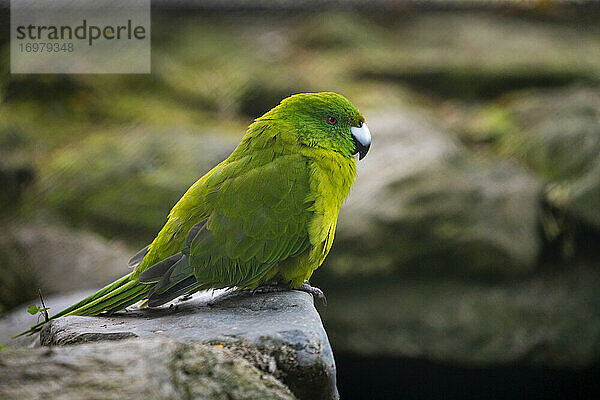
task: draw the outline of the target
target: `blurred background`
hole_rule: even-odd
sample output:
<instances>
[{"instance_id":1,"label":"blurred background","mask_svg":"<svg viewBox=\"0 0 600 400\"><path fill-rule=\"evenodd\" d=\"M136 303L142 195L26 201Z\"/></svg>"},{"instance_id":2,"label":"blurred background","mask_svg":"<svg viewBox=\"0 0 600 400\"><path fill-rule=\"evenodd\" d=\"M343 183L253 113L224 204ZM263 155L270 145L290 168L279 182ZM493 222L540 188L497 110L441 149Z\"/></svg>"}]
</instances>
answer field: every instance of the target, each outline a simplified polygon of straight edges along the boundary
<instances>
[{"instance_id":1,"label":"blurred background","mask_svg":"<svg viewBox=\"0 0 600 400\"><path fill-rule=\"evenodd\" d=\"M148 75L10 75L8 2L0 2L0 314L20 313L41 287L45 296L95 288L126 273L129 256L152 240L171 208L191 183L232 152L248 124L288 95L300 92L331 90L346 95L365 115L374 138L370 154L359 163L359 177L340 216L334 248L311 282L325 291L330 305L319 308L337 360L339 390L343 399L366 398L595 397L600 369L600 26L600 7L597 2L527 1L374 1L307 2L246 0L233 1L152 2L152 73Z\"/></svg>"}]
</instances>

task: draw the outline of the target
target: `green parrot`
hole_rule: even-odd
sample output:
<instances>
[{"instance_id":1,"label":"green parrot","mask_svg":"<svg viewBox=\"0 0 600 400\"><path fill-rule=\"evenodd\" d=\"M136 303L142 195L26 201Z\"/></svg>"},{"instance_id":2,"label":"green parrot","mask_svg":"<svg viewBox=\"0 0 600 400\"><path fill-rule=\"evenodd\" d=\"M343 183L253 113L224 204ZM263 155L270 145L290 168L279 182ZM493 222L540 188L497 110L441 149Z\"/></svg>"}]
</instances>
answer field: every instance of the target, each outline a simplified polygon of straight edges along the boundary
<instances>
[{"instance_id":1,"label":"green parrot","mask_svg":"<svg viewBox=\"0 0 600 400\"><path fill-rule=\"evenodd\" d=\"M320 296L322 292L308 284L311 274L322 264L332 245L339 211L350 190L356 175L356 153L362 160L371 145L371 136L363 116L344 96L330 92L297 94L287 98L250 125L238 146L230 156L193 184L171 210L166 223L151 244L132 257L129 264L135 270L81 301L54 315L50 319L68 315L90 316L118 311L142 300L149 307L160 306L178 297L206 289L231 288L241 290L272 286L299 289ZM45 321L20 334L32 333L41 329Z\"/></svg>"}]
</instances>

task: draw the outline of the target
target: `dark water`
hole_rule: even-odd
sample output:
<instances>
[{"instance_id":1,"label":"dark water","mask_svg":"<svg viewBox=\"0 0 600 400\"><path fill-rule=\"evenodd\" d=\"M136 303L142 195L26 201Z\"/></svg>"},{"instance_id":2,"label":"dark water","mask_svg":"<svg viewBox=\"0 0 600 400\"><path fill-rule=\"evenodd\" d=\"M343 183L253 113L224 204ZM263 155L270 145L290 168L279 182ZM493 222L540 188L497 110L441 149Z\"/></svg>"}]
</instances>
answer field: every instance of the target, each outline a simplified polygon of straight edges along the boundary
<instances>
[{"instance_id":1,"label":"dark water","mask_svg":"<svg viewBox=\"0 0 600 400\"><path fill-rule=\"evenodd\" d=\"M342 400L354 399L528 399L600 399L600 366L583 369L562 369L536 368L516 365L510 366L492 366L480 368L466 367L436 363L424 360L399 358L361 358L354 356L335 355L338 371L338 386Z\"/></svg>"}]
</instances>

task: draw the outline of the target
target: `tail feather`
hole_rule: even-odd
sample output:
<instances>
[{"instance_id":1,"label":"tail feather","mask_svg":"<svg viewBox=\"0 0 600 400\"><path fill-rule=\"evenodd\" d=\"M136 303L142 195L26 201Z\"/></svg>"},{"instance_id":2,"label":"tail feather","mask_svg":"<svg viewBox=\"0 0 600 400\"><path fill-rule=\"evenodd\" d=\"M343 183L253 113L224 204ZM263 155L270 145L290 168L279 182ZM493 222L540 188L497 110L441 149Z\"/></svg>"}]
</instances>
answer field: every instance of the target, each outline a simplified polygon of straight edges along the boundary
<instances>
[{"instance_id":1,"label":"tail feather","mask_svg":"<svg viewBox=\"0 0 600 400\"><path fill-rule=\"evenodd\" d=\"M110 284L88 297L56 314L48 319L52 320L64 316L74 315L83 316L93 316L104 312L111 313L121 310L143 299L148 299L147 305L153 307L161 305L179 296L197 291L201 286L195 278L193 268L189 267L188 258L180 252L155 264L134 278L131 273ZM42 329L47 320L33 326L28 330L21 333L14 337L37 332ZM132 260L137 263L138 254ZM139 253L141 254L146 250L144 249Z\"/></svg>"},{"instance_id":2,"label":"tail feather","mask_svg":"<svg viewBox=\"0 0 600 400\"><path fill-rule=\"evenodd\" d=\"M149 294L148 301L147 303L149 307L156 307L164 304L180 296L187 294L192 293L200 289L202 285L198 283L195 277L191 276L183 280L172 286L168 290L158 293L154 292Z\"/></svg>"},{"instance_id":3,"label":"tail feather","mask_svg":"<svg viewBox=\"0 0 600 400\"><path fill-rule=\"evenodd\" d=\"M112 307L116 303L136 292L140 289L140 283L135 281L129 281L124 285L110 292L103 296L85 304L67 314L68 315L77 315L88 316L95 315Z\"/></svg>"},{"instance_id":4,"label":"tail feather","mask_svg":"<svg viewBox=\"0 0 600 400\"><path fill-rule=\"evenodd\" d=\"M125 308L126 306L121 307L121 305L127 303L133 299L141 295L143 296L147 294L149 287L146 286L137 282L131 282L135 284L127 288L123 287L123 290L118 293L114 293L111 297L106 298L100 302L78 312L71 315L78 315L91 316L99 314L102 312Z\"/></svg>"},{"instance_id":5,"label":"tail feather","mask_svg":"<svg viewBox=\"0 0 600 400\"><path fill-rule=\"evenodd\" d=\"M148 292L144 291L135 296L135 297L130 298L119 303L115 305L110 309L105 311L109 314L122 310L142 300L147 298L147 293Z\"/></svg>"},{"instance_id":6,"label":"tail feather","mask_svg":"<svg viewBox=\"0 0 600 400\"><path fill-rule=\"evenodd\" d=\"M145 270L140 274L138 278L140 282L145 283L155 283L160 281L165 273L168 272L171 267L176 264L184 257L183 253L179 252L174 255L167 258L153 265Z\"/></svg>"},{"instance_id":7,"label":"tail feather","mask_svg":"<svg viewBox=\"0 0 600 400\"><path fill-rule=\"evenodd\" d=\"M52 316L46 321L41 322L32 326L29 330L19 333L15 338L20 336L37 332L49 321L61 317L69 315L84 315L88 316L100 314L105 311L116 311L118 306L121 309L142 299L146 295L150 288L150 286L131 280L131 273L100 289L95 293Z\"/></svg>"}]
</instances>

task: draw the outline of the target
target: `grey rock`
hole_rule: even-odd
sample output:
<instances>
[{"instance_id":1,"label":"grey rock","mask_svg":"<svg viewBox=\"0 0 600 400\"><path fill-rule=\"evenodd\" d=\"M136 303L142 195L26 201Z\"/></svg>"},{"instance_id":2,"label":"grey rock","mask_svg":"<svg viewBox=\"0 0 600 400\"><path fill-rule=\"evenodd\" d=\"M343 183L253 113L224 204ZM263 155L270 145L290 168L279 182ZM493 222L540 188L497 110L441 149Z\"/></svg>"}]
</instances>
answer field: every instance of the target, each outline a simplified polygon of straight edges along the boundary
<instances>
[{"instance_id":1,"label":"grey rock","mask_svg":"<svg viewBox=\"0 0 600 400\"><path fill-rule=\"evenodd\" d=\"M55 225L36 223L14 224L0 234L0 270L4 279L0 287L0 305L8 309L37 296L37 288L41 289L44 295L100 286L113 280L127 272L126 264L132 252L121 243L104 239L96 234Z\"/></svg>"},{"instance_id":2,"label":"grey rock","mask_svg":"<svg viewBox=\"0 0 600 400\"><path fill-rule=\"evenodd\" d=\"M143 340L129 340L112 343L91 343L75 346L29 349L6 350L0 353L0 398L8 400L41 398L56 399L201 399L295 399L288 388L272 376L261 371L227 349L203 345L195 341L174 341L163 337Z\"/></svg>"},{"instance_id":3,"label":"grey rock","mask_svg":"<svg viewBox=\"0 0 600 400\"><path fill-rule=\"evenodd\" d=\"M47 293L62 293L84 288L94 288L107 283L123 275L127 270L126 261L131 256L131 251L120 242L107 240L94 233L57 226L37 224L17 227L14 232L15 238L22 252L27 258L35 273L43 284L42 289Z\"/></svg>"},{"instance_id":4,"label":"grey rock","mask_svg":"<svg viewBox=\"0 0 600 400\"><path fill-rule=\"evenodd\" d=\"M326 274L341 275L360 275L401 270L424 272L428 268L435 272L481 275L517 275L533 270L539 249L539 241L537 233L537 213L542 194L540 184L521 168L508 162L493 163L484 161L471 154L447 133L442 132L423 116L403 110L394 110L383 114L369 114L369 125L373 134L373 143L370 155L359 163L358 176L351 194L340 215L335 243L327 262Z\"/></svg>"},{"instance_id":5,"label":"grey rock","mask_svg":"<svg viewBox=\"0 0 600 400\"><path fill-rule=\"evenodd\" d=\"M52 321L41 331L41 343L47 345L67 345L105 340L118 340L131 337L146 338L165 338L178 341L192 340L213 345L221 344L254 363L260 368L282 380L299 399L333 399L337 397L335 361L326 333L309 294L297 290L278 293L251 294L245 293L213 297L210 292L200 293L190 300L159 309L130 310L105 317L83 317L71 316Z\"/></svg>"}]
</instances>

